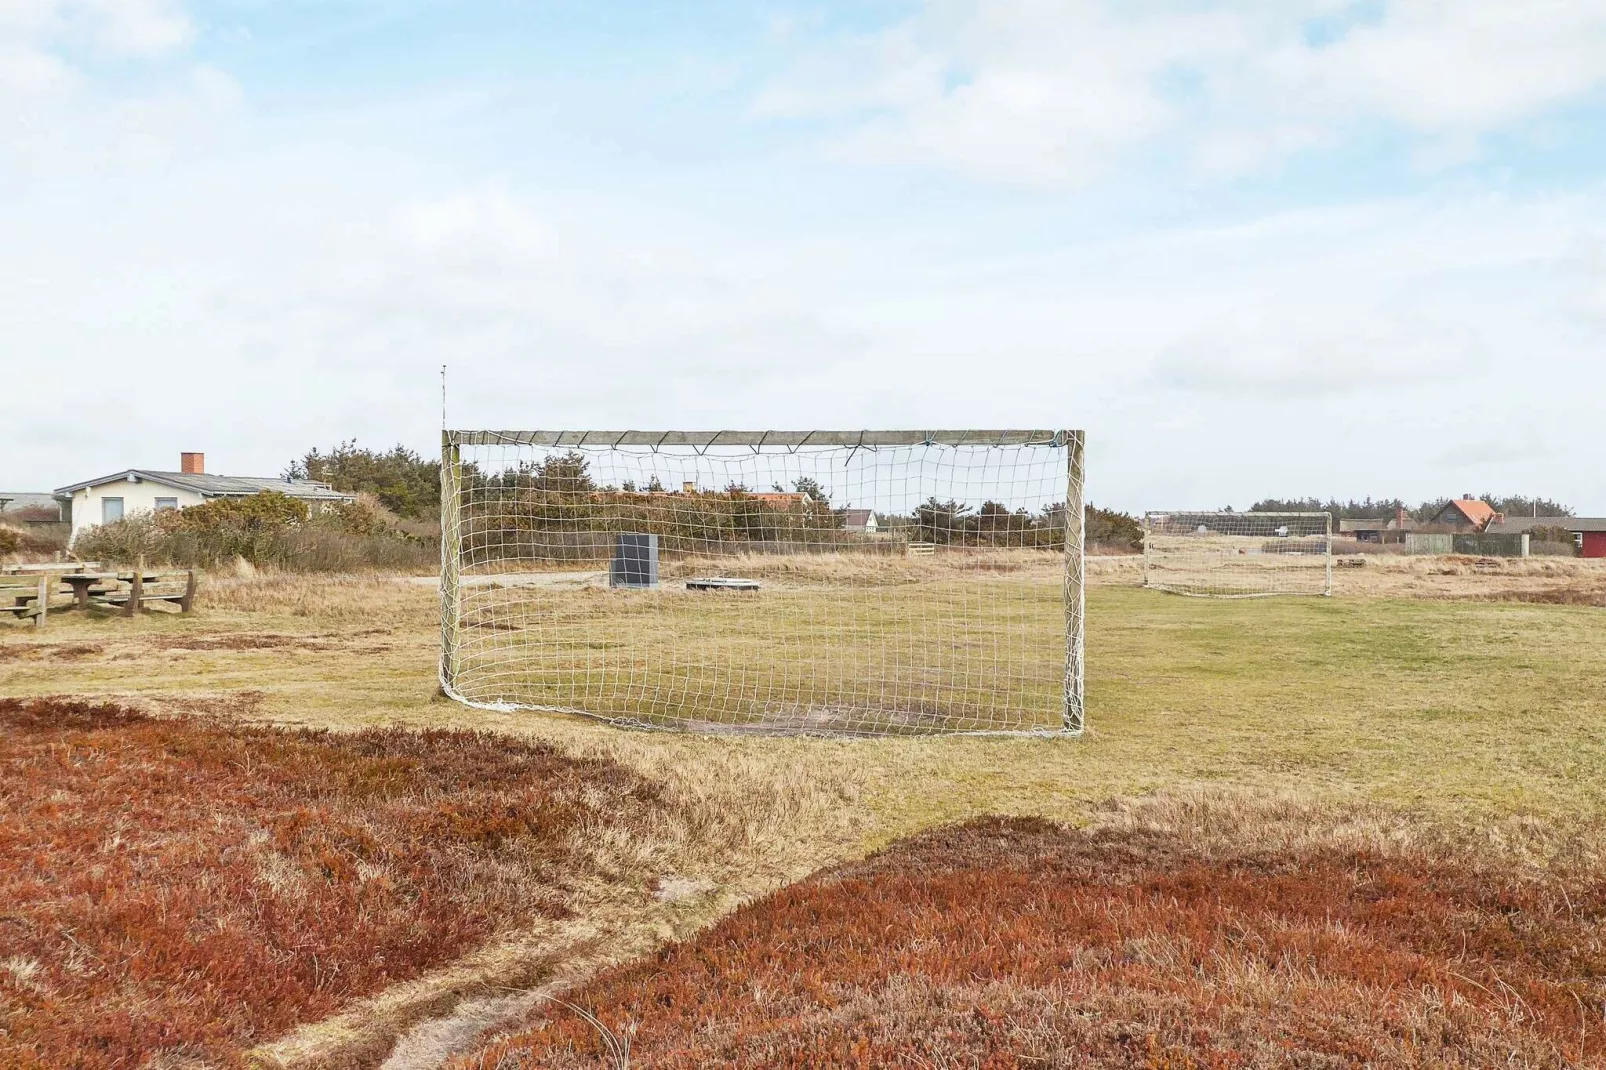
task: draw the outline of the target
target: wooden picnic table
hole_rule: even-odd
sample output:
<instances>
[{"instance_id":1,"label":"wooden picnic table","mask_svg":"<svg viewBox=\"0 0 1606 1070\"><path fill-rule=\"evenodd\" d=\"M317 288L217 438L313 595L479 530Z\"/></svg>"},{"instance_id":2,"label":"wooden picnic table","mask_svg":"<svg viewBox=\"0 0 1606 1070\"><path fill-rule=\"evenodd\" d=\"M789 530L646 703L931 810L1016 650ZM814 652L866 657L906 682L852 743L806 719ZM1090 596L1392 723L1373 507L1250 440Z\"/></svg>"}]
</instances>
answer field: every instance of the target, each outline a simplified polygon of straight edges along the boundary
<instances>
[{"instance_id":1,"label":"wooden picnic table","mask_svg":"<svg viewBox=\"0 0 1606 1070\"><path fill-rule=\"evenodd\" d=\"M36 571L37 579L14 574L11 584L0 583L0 595L14 595L15 606L0 605L0 612L8 612L16 616L32 617L36 626L43 626L51 608L49 601L63 583L71 590L72 602L67 608L87 609L120 607L124 615L132 616L147 603L165 601L178 606L182 613L190 612L198 584L196 570L165 570L141 568L127 571Z\"/></svg>"},{"instance_id":2,"label":"wooden picnic table","mask_svg":"<svg viewBox=\"0 0 1606 1070\"><path fill-rule=\"evenodd\" d=\"M132 582L135 573L101 572L75 572L62 575L58 578L72 589L75 607L89 608L92 594L106 594L115 592L118 582ZM142 588L145 583L156 583L160 578L161 572L145 571L140 574ZM97 585L102 585L97 591Z\"/></svg>"}]
</instances>

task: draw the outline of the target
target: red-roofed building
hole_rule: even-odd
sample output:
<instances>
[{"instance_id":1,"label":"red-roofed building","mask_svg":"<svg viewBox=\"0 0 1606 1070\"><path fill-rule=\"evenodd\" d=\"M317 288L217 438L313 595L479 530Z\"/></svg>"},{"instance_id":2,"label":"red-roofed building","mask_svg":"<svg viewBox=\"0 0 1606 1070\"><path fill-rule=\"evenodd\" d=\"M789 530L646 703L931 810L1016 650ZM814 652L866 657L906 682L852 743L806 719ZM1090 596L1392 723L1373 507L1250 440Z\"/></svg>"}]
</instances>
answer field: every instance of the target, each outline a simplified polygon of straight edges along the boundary
<instances>
[{"instance_id":1,"label":"red-roofed building","mask_svg":"<svg viewBox=\"0 0 1606 1070\"><path fill-rule=\"evenodd\" d=\"M1504 516L1498 513L1486 502L1467 495L1447 503L1430 521L1431 525L1448 527L1454 530L1481 532L1492 523L1503 520Z\"/></svg>"}]
</instances>

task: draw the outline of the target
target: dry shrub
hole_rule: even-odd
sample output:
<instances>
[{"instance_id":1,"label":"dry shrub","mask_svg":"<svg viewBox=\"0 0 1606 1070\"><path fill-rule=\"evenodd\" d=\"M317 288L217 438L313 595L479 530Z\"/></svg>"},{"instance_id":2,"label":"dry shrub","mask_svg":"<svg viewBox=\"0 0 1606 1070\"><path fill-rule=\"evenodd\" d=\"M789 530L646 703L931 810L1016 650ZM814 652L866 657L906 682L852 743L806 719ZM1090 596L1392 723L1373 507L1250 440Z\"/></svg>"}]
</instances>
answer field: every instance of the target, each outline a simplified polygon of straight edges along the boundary
<instances>
[{"instance_id":1,"label":"dry shrub","mask_svg":"<svg viewBox=\"0 0 1606 1070\"><path fill-rule=\"evenodd\" d=\"M21 527L0 523L0 557L11 557L31 559L52 554L65 548L65 540L59 530L60 525L51 525L49 529Z\"/></svg>"},{"instance_id":2,"label":"dry shrub","mask_svg":"<svg viewBox=\"0 0 1606 1070\"><path fill-rule=\"evenodd\" d=\"M1366 570L1348 574L1335 586L1339 595L1432 597L1468 597L1481 600L1495 590L1532 589L1557 586L1606 589L1606 561L1558 557L1502 558L1479 558L1466 555L1377 556L1370 559Z\"/></svg>"},{"instance_id":3,"label":"dry shrub","mask_svg":"<svg viewBox=\"0 0 1606 1070\"><path fill-rule=\"evenodd\" d=\"M1606 607L1606 587L1587 588L1572 586L1560 586L1537 589L1515 589L1496 592L1487 597L1492 601L1509 601L1544 604Z\"/></svg>"},{"instance_id":4,"label":"dry shrub","mask_svg":"<svg viewBox=\"0 0 1606 1070\"><path fill-rule=\"evenodd\" d=\"M225 562L242 559L260 566L307 572L418 571L439 566L439 531L398 519L369 497L312 512L307 503L272 490L241 498L215 499L194 507L157 513L139 513L82 532L73 548L82 558L125 564L141 559L153 564L215 569Z\"/></svg>"},{"instance_id":5,"label":"dry shrub","mask_svg":"<svg viewBox=\"0 0 1606 1070\"><path fill-rule=\"evenodd\" d=\"M233 574L208 574L201 585L197 603L204 610L223 610L258 615L295 617L328 622L361 623L388 623L423 620L438 612L438 593L433 583L417 583L405 578L371 574L317 575L257 569L248 566Z\"/></svg>"},{"instance_id":6,"label":"dry shrub","mask_svg":"<svg viewBox=\"0 0 1606 1070\"><path fill-rule=\"evenodd\" d=\"M1267 806L1186 799L1113 811L1088 830L1071 831L1037 819L990 818L925 834L742 909L689 942L602 975L565 997L621 1034L633 1031L631 1065L641 1070L705 1067L1109 1067L1606 1066L1606 885L1597 853L1549 853L1545 868L1513 851L1469 858L1462 843L1371 811L1334 811L1288 801ZM598 1032L574 1015L553 1011L533 1028L451 1065L479 1070L605 1066Z\"/></svg>"},{"instance_id":7,"label":"dry shrub","mask_svg":"<svg viewBox=\"0 0 1606 1070\"><path fill-rule=\"evenodd\" d=\"M568 890L592 877L592 845L663 808L655 788L612 762L564 757L550 747L468 732L369 730L345 736L153 718L127 709L53 700L0 700L0 1064L11 1070L240 1063L243 1050L300 1022L322 1018L352 999L418 975L519 924L566 915Z\"/></svg>"}]
</instances>

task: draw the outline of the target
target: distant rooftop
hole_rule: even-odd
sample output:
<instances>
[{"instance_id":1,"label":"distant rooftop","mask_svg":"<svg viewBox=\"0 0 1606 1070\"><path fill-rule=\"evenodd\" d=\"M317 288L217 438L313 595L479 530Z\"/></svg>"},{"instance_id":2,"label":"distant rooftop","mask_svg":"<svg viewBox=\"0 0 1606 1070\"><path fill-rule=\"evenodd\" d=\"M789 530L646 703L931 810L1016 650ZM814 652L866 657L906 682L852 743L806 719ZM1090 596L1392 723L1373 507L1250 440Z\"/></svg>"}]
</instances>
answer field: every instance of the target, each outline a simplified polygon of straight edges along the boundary
<instances>
[{"instance_id":1,"label":"distant rooftop","mask_svg":"<svg viewBox=\"0 0 1606 1070\"><path fill-rule=\"evenodd\" d=\"M1407 516L1402 523L1395 517L1340 519L1339 524L1339 532L1372 531L1412 531L1416 526L1416 520Z\"/></svg>"},{"instance_id":2,"label":"distant rooftop","mask_svg":"<svg viewBox=\"0 0 1606 1070\"><path fill-rule=\"evenodd\" d=\"M1599 532L1606 531L1606 518L1568 517L1541 517L1514 518L1498 521L1490 525L1487 532L1498 534L1518 534L1531 531L1537 528L1559 528L1572 533L1583 532Z\"/></svg>"},{"instance_id":3,"label":"distant rooftop","mask_svg":"<svg viewBox=\"0 0 1606 1070\"><path fill-rule=\"evenodd\" d=\"M57 489L56 495L69 495L79 490L128 478L135 478L190 491L209 497L240 497L271 491L306 500L352 501L352 495L333 490L328 484L309 480L291 480L282 478L229 476L153 470L129 469L106 476Z\"/></svg>"},{"instance_id":4,"label":"distant rooftop","mask_svg":"<svg viewBox=\"0 0 1606 1070\"><path fill-rule=\"evenodd\" d=\"M1478 499L1463 498L1451 501L1448 505L1455 508L1474 526L1482 526L1499 519L1500 515L1488 503Z\"/></svg>"},{"instance_id":5,"label":"distant rooftop","mask_svg":"<svg viewBox=\"0 0 1606 1070\"><path fill-rule=\"evenodd\" d=\"M0 511L10 512L30 508L42 508L58 512L60 504L52 493L43 492L0 491Z\"/></svg>"}]
</instances>

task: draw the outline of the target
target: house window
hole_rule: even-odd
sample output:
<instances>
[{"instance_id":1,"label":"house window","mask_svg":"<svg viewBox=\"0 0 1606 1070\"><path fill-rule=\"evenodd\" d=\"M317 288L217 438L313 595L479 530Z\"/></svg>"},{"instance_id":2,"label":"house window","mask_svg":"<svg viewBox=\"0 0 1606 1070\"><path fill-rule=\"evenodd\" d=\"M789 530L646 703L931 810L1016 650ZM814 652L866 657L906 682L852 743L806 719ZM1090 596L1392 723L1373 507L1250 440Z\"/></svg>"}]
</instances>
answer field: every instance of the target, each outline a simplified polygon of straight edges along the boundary
<instances>
[{"instance_id":1,"label":"house window","mask_svg":"<svg viewBox=\"0 0 1606 1070\"><path fill-rule=\"evenodd\" d=\"M156 497L154 500L154 512L172 511L178 508L177 497Z\"/></svg>"},{"instance_id":2,"label":"house window","mask_svg":"<svg viewBox=\"0 0 1606 1070\"><path fill-rule=\"evenodd\" d=\"M102 523L112 523L122 519L124 515L124 499L120 497L102 497Z\"/></svg>"}]
</instances>

